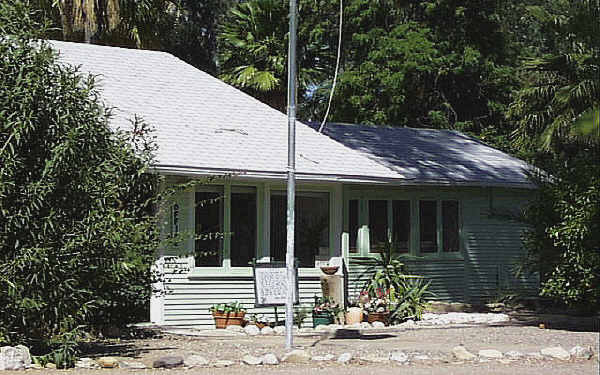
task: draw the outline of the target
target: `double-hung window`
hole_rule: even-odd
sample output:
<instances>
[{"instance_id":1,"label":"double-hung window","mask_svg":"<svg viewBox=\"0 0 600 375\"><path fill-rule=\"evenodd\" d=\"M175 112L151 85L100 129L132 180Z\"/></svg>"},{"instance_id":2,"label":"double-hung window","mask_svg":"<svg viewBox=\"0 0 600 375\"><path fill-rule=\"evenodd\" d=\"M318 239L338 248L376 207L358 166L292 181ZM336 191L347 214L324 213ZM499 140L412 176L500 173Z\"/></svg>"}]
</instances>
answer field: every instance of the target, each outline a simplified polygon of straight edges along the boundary
<instances>
[{"instance_id":1,"label":"double-hung window","mask_svg":"<svg viewBox=\"0 0 600 375\"><path fill-rule=\"evenodd\" d=\"M454 253L459 252L460 248L459 233L460 228L459 209L459 203L455 200L419 200L419 252L424 255L429 254Z\"/></svg>"}]
</instances>

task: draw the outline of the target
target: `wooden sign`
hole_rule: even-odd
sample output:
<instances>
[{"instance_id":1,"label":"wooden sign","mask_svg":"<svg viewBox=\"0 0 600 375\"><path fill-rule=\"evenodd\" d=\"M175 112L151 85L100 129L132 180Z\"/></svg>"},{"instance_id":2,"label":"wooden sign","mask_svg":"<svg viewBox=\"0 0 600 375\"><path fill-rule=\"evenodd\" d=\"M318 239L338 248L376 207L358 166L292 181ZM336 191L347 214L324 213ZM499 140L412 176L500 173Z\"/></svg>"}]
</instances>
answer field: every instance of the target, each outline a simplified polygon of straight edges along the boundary
<instances>
[{"instance_id":1,"label":"wooden sign","mask_svg":"<svg viewBox=\"0 0 600 375\"><path fill-rule=\"evenodd\" d=\"M281 306L285 305L288 292L286 265L284 262L272 262L270 263L255 263L253 268L254 274L255 307L276 306ZM297 264L294 269L295 279L295 287L292 291L294 294L294 304L299 304L298 271Z\"/></svg>"}]
</instances>

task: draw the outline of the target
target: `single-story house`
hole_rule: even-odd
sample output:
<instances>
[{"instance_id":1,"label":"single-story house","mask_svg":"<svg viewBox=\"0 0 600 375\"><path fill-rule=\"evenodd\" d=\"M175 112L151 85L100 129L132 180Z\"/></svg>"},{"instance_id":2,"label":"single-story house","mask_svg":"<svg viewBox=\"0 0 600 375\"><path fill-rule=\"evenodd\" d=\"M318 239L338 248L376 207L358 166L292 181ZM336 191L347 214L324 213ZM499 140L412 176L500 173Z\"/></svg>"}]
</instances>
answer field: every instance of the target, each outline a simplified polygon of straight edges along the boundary
<instances>
[{"instance_id":1,"label":"single-story house","mask_svg":"<svg viewBox=\"0 0 600 375\"><path fill-rule=\"evenodd\" d=\"M477 302L510 288L537 288L537 277L516 278L511 270L522 255L521 224L492 215L495 209L517 210L532 196L535 187L527 178L528 164L456 131L328 124L322 134L306 124L297 121L296 140L297 189L296 214L296 254L299 264L300 303L311 304L315 294L321 294L319 263L334 257L344 257L349 296L360 291L363 268L355 260L377 255L386 239L393 238L400 252L414 256L406 262L410 272L427 277L438 300ZM287 136L287 116L169 54L161 52L52 41L63 62L80 66L82 71L96 75L106 103L115 107L114 127L126 127L136 114L156 128L155 136L159 147L154 168L171 182L215 176L229 176L181 193L165 221L165 231L187 231L199 234L209 230L233 234L209 241L186 240L181 246L190 256L176 258L180 250L162 249L156 263L165 271L165 280L158 286L165 291L151 300L151 321L166 325L213 327L213 321L208 309L211 304L238 300L253 312L254 294L251 261L285 260ZM218 196L223 196L215 205L197 205Z\"/></svg>"}]
</instances>

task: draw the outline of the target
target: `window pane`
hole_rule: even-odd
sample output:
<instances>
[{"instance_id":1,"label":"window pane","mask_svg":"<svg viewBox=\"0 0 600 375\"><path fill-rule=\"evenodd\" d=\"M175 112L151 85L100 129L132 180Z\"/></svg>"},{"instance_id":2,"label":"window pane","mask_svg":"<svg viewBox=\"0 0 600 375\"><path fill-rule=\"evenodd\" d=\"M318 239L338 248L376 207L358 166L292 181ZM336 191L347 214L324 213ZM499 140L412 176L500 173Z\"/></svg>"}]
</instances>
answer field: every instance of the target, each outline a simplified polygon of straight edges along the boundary
<instances>
[{"instance_id":1,"label":"window pane","mask_svg":"<svg viewBox=\"0 0 600 375\"><path fill-rule=\"evenodd\" d=\"M459 228L458 201L442 201L443 239L443 251L448 252L455 252L459 251Z\"/></svg>"},{"instance_id":2,"label":"window pane","mask_svg":"<svg viewBox=\"0 0 600 375\"><path fill-rule=\"evenodd\" d=\"M393 240L396 246L397 251L401 253L409 252L410 224L410 201L404 200L395 200L392 202L393 210Z\"/></svg>"},{"instance_id":3,"label":"window pane","mask_svg":"<svg viewBox=\"0 0 600 375\"><path fill-rule=\"evenodd\" d=\"M232 234L231 238L230 253L231 265L237 267L247 267L251 265L250 263L255 256L257 223L256 222L256 192L239 193L231 192L231 230Z\"/></svg>"},{"instance_id":4,"label":"window pane","mask_svg":"<svg viewBox=\"0 0 600 375\"><path fill-rule=\"evenodd\" d=\"M206 266L221 266L222 246L222 242L219 233L222 233L222 220L221 211L222 203L221 194L214 192L196 192L195 197L195 232L196 236L202 236L202 239L196 239L195 244L195 264L197 267Z\"/></svg>"},{"instance_id":5,"label":"window pane","mask_svg":"<svg viewBox=\"0 0 600 375\"><path fill-rule=\"evenodd\" d=\"M420 223L420 251L423 253L432 253L437 252L437 208L436 201L419 201Z\"/></svg>"},{"instance_id":6,"label":"window pane","mask_svg":"<svg viewBox=\"0 0 600 375\"><path fill-rule=\"evenodd\" d=\"M349 253L358 253L357 240L359 225L359 200L350 200L349 203Z\"/></svg>"},{"instance_id":7,"label":"window pane","mask_svg":"<svg viewBox=\"0 0 600 375\"><path fill-rule=\"evenodd\" d=\"M385 245L388 240L387 232L388 228L387 200L369 200L369 224L370 246L370 252L374 253L376 252L380 252L384 249Z\"/></svg>"},{"instance_id":8,"label":"window pane","mask_svg":"<svg viewBox=\"0 0 600 375\"><path fill-rule=\"evenodd\" d=\"M321 254L325 255L329 253L329 193L297 192L295 206L295 257L299 260L299 267L314 267L316 255ZM271 257L277 261L285 261L286 247L287 198L284 192L272 192L271 199Z\"/></svg>"}]
</instances>

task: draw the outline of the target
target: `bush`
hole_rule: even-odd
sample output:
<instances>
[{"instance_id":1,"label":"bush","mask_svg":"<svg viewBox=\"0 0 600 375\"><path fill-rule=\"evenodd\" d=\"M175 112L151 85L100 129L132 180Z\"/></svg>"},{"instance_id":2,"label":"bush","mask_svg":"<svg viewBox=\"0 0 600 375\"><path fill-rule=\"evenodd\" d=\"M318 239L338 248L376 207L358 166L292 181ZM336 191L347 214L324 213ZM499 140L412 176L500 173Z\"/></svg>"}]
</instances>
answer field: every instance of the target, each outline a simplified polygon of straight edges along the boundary
<instances>
[{"instance_id":1,"label":"bush","mask_svg":"<svg viewBox=\"0 0 600 375\"><path fill-rule=\"evenodd\" d=\"M159 177L145 173L151 160L152 147L147 138L147 126L135 119L130 133L112 131L109 126L111 112L102 103L92 77L81 75L76 68L59 65L48 43L38 40L44 28L33 21L26 6L18 2L0 2L0 155L0 340L8 344L30 345L34 354L54 353L60 367L70 367L80 332L100 330L105 325L121 326L145 318L153 279L150 267L158 241L156 221L153 214Z\"/></svg>"}]
</instances>

